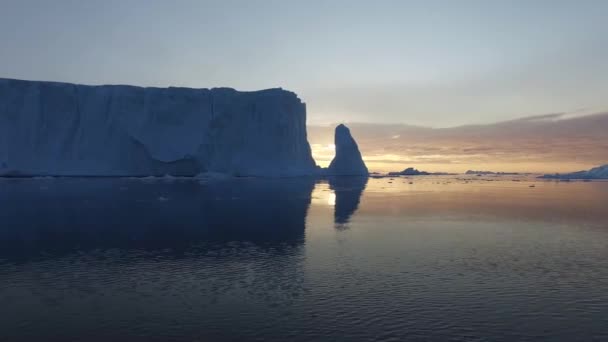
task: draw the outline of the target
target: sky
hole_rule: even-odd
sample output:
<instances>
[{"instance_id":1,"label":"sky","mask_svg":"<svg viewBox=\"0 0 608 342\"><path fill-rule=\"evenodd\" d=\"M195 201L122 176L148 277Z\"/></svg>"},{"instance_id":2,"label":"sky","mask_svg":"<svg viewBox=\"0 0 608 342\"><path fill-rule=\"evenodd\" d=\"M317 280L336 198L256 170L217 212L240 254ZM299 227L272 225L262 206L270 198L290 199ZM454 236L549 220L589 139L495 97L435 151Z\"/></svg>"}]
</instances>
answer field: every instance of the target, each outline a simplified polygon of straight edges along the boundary
<instances>
[{"instance_id":1,"label":"sky","mask_svg":"<svg viewBox=\"0 0 608 342\"><path fill-rule=\"evenodd\" d=\"M130 84L146 86L230 87L245 90L279 87L295 91L307 104L309 125L323 125L339 122L360 122L382 124L405 124L439 128L473 124L487 124L534 115L557 113L596 113L608 110L608 0L562 1L558 0L514 1L285 1L115 0L93 1L0 0L0 77L96 84Z\"/></svg>"}]
</instances>

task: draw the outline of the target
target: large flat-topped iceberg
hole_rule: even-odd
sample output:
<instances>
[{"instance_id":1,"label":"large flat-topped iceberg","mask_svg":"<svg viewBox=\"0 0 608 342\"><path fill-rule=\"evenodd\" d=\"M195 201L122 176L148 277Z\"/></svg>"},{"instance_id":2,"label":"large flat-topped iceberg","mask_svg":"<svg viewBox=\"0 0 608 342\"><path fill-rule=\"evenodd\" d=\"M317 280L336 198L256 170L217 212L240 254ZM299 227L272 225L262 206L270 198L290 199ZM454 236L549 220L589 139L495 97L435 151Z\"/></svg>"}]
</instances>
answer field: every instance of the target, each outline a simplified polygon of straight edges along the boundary
<instances>
[{"instance_id":1,"label":"large flat-topped iceberg","mask_svg":"<svg viewBox=\"0 0 608 342\"><path fill-rule=\"evenodd\" d=\"M227 88L203 89L177 88L150 88L116 85L91 86L62 83L0 79L0 175L134 176L157 175L195 175L202 172L217 172L248 176L283 176L310 175L316 171L306 133L306 106L294 93L280 89L242 92Z\"/></svg>"}]
</instances>

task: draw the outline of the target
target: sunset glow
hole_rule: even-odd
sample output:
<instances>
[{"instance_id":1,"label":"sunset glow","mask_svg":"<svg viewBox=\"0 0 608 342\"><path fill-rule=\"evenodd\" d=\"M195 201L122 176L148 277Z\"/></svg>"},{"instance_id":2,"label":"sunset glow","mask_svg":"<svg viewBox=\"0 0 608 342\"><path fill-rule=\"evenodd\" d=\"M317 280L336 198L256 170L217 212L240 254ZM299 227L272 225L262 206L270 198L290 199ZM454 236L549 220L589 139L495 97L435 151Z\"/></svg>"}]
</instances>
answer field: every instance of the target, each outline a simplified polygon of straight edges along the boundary
<instances>
[{"instance_id":1,"label":"sunset glow","mask_svg":"<svg viewBox=\"0 0 608 342\"><path fill-rule=\"evenodd\" d=\"M442 129L435 129L402 125L352 124L351 129L362 151L364 159L370 170L379 172L400 171L407 167L414 167L431 172L442 172L461 173L467 170L490 170L506 172L530 172L537 173L568 172L586 169L605 163L608 158L608 144L605 127L608 127L608 112L581 116L563 116L559 115L526 118L493 124L464 126ZM311 126L309 128L309 137L313 155L319 165L326 166L333 157L335 151L330 147L333 137L332 126Z\"/></svg>"}]
</instances>

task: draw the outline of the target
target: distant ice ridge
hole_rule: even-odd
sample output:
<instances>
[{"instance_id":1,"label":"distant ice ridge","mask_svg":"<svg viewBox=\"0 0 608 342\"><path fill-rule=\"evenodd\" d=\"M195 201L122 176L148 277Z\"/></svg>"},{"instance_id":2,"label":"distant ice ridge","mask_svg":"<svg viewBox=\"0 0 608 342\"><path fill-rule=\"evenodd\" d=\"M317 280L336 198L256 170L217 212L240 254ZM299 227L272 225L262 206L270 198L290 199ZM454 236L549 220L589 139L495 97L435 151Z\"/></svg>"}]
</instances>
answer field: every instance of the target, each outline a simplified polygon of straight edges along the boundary
<instances>
[{"instance_id":1,"label":"distant ice ridge","mask_svg":"<svg viewBox=\"0 0 608 342\"><path fill-rule=\"evenodd\" d=\"M580 171L571 173L557 174L547 174L541 177L543 178L556 179L608 179L608 164L593 168L587 171Z\"/></svg>"},{"instance_id":2,"label":"distant ice ridge","mask_svg":"<svg viewBox=\"0 0 608 342\"><path fill-rule=\"evenodd\" d=\"M89 86L64 83L0 79L0 175L31 176L55 175L60 176L193 176L203 173L219 173L238 176L265 176L272 177L310 175L317 171L306 135L306 107L295 94L281 89L241 92L228 88L201 89L179 88L147 88L119 85Z\"/></svg>"}]
</instances>

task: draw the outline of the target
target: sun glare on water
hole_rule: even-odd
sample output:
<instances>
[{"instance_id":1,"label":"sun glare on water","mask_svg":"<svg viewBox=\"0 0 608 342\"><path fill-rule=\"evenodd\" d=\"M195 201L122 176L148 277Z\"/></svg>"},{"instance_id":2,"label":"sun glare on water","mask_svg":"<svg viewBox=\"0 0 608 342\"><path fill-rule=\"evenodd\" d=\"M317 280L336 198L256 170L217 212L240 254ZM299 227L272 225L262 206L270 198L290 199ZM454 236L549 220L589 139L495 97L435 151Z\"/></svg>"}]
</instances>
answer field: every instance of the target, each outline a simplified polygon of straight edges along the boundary
<instances>
[{"instance_id":1,"label":"sun glare on water","mask_svg":"<svg viewBox=\"0 0 608 342\"><path fill-rule=\"evenodd\" d=\"M336 196L334 192L328 193L327 204L331 206L335 206L336 198Z\"/></svg>"}]
</instances>

